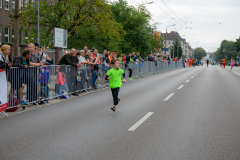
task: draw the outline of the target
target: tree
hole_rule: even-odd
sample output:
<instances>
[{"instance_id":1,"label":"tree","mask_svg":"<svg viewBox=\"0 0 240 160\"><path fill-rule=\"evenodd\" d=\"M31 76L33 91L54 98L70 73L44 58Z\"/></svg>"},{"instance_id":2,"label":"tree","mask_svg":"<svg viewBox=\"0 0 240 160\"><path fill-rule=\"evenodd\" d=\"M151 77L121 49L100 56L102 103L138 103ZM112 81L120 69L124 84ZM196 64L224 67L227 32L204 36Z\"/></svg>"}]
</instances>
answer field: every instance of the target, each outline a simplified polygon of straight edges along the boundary
<instances>
[{"instance_id":1,"label":"tree","mask_svg":"<svg viewBox=\"0 0 240 160\"><path fill-rule=\"evenodd\" d=\"M195 59L200 60L207 55L205 50L202 48L196 48L194 51L194 55Z\"/></svg>"},{"instance_id":2,"label":"tree","mask_svg":"<svg viewBox=\"0 0 240 160\"><path fill-rule=\"evenodd\" d=\"M237 58L237 54L235 44L233 41L224 40L221 42L220 49L220 54L219 52L220 57L218 58L226 58L227 61L231 59L231 57L234 57L235 60Z\"/></svg>"},{"instance_id":3,"label":"tree","mask_svg":"<svg viewBox=\"0 0 240 160\"><path fill-rule=\"evenodd\" d=\"M70 47L83 47L86 39L88 40L87 42L93 41L104 48L109 48L114 49L114 47L119 46L115 44L120 44L122 37L125 33L122 28L122 25L116 22L110 9L110 6L108 5L106 0L61 0L57 1L42 0L40 3L40 40L41 45L49 46L53 46L53 32L55 27L59 28L68 29L69 40L74 40L75 46ZM29 1L29 4L25 6L25 8L20 11L20 24L22 29L28 33L28 38L27 43L37 41L37 1ZM67 43L72 46L72 43Z\"/></svg>"},{"instance_id":4,"label":"tree","mask_svg":"<svg viewBox=\"0 0 240 160\"><path fill-rule=\"evenodd\" d=\"M240 37L237 39L236 40L235 45L237 53L238 52L240 52Z\"/></svg>"},{"instance_id":5,"label":"tree","mask_svg":"<svg viewBox=\"0 0 240 160\"><path fill-rule=\"evenodd\" d=\"M153 47L155 51L155 52L159 52L162 47L163 49L164 45L164 40L160 37L162 36L157 36L156 32L153 36Z\"/></svg>"},{"instance_id":6,"label":"tree","mask_svg":"<svg viewBox=\"0 0 240 160\"><path fill-rule=\"evenodd\" d=\"M121 45L121 49L123 53L127 54L134 51L140 51L141 55L141 56L145 57L149 51L150 52L153 48L153 28L149 25L149 21L151 17L150 13L146 10L145 6L141 5L137 9L132 6L127 5L127 1L123 0L120 0L116 2L112 2L111 7L111 9L118 23L121 23L126 34L123 39Z\"/></svg>"},{"instance_id":7,"label":"tree","mask_svg":"<svg viewBox=\"0 0 240 160\"><path fill-rule=\"evenodd\" d=\"M182 49L179 39L178 38L172 43L174 43L173 47L170 49L170 53L172 58L177 57L182 57L183 50Z\"/></svg>"}]
</instances>

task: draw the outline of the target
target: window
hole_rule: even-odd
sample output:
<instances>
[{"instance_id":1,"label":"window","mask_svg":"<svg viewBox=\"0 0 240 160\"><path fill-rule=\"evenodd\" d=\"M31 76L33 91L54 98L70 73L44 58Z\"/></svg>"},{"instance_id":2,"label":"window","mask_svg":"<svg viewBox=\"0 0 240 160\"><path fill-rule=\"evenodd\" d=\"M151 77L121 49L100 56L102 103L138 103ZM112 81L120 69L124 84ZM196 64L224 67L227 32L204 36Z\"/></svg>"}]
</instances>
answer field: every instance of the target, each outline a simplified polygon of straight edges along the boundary
<instances>
[{"instance_id":1,"label":"window","mask_svg":"<svg viewBox=\"0 0 240 160\"><path fill-rule=\"evenodd\" d=\"M19 0L19 8L20 10L23 6L23 0Z\"/></svg>"},{"instance_id":2,"label":"window","mask_svg":"<svg viewBox=\"0 0 240 160\"><path fill-rule=\"evenodd\" d=\"M5 42L8 43L9 41L9 28L7 27L5 27Z\"/></svg>"},{"instance_id":3,"label":"window","mask_svg":"<svg viewBox=\"0 0 240 160\"><path fill-rule=\"evenodd\" d=\"M2 26L0 24L0 44L2 44Z\"/></svg>"},{"instance_id":4,"label":"window","mask_svg":"<svg viewBox=\"0 0 240 160\"><path fill-rule=\"evenodd\" d=\"M11 9L15 9L15 0L12 0L12 6L13 8Z\"/></svg>"},{"instance_id":5,"label":"window","mask_svg":"<svg viewBox=\"0 0 240 160\"><path fill-rule=\"evenodd\" d=\"M12 43L14 43L14 28L12 31Z\"/></svg>"},{"instance_id":6,"label":"window","mask_svg":"<svg viewBox=\"0 0 240 160\"><path fill-rule=\"evenodd\" d=\"M8 10L9 10L9 0L5 0L5 9Z\"/></svg>"},{"instance_id":7,"label":"window","mask_svg":"<svg viewBox=\"0 0 240 160\"><path fill-rule=\"evenodd\" d=\"M26 29L25 34L25 39L24 37L25 41L26 42L23 42L27 44L28 42L28 31Z\"/></svg>"},{"instance_id":8,"label":"window","mask_svg":"<svg viewBox=\"0 0 240 160\"><path fill-rule=\"evenodd\" d=\"M2 8L2 0L0 0L0 8Z\"/></svg>"}]
</instances>

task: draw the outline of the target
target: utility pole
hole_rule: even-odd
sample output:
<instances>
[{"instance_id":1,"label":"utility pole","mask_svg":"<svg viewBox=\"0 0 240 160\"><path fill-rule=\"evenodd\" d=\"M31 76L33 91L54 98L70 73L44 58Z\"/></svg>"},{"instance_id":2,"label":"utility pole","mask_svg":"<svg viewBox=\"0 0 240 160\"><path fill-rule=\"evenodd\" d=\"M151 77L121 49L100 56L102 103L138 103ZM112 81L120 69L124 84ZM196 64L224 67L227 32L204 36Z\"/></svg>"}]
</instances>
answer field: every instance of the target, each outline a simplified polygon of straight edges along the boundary
<instances>
[{"instance_id":1,"label":"utility pole","mask_svg":"<svg viewBox=\"0 0 240 160\"><path fill-rule=\"evenodd\" d=\"M38 1L38 43L40 47L40 35L39 22L39 0Z\"/></svg>"},{"instance_id":2,"label":"utility pole","mask_svg":"<svg viewBox=\"0 0 240 160\"><path fill-rule=\"evenodd\" d=\"M14 57L18 56L19 40L19 0L15 0L15 6L14 21Z\"/></svg>"}]
</instances>

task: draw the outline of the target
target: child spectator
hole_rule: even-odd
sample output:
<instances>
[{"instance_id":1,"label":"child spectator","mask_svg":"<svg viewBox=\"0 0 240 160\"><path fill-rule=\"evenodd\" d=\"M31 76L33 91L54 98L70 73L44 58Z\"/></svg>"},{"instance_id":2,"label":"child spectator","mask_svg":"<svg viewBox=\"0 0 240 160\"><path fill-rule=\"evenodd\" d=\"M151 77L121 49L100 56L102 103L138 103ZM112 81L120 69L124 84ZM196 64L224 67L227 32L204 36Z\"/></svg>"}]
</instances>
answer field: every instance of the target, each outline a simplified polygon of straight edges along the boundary
<instances>
[{"instance_id":1,"label":"child spectator","mask_svg":"<svg viewBox=\"0 0 240 160\"><path fill-rule=\"evenodd\" d=\"M40 83L41 89L41 96L45 98L49 98L49 89L48 85L50 78L50 71L48 65L43 65L45 66L41 67ZM45 101L48 102L48 100Z\"/></svg>"},{"instance_id":2,"label":"child spectator","mask_svg":"<svg viewBox=\"0 0 240 160\"><path fill-rule=\"evenodd\" d=\"M57 75L55 87L55 94L59 95L58 96L62 95L62 88L64 84L65 82L66 84L65 80L65 76L66 77L64 73L63 74L62 69L63 68L59 67L56 69Z\"/></svg>"}]
</instances>

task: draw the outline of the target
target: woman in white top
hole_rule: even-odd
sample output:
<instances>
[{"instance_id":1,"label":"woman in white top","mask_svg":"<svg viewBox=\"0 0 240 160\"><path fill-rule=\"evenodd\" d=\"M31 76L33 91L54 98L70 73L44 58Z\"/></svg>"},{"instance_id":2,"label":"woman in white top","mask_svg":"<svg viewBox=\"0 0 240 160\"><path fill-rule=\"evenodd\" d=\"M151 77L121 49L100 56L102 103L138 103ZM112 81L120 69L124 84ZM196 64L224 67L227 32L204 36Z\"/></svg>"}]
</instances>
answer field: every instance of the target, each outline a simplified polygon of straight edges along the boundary
<instances>
[{"instance_id":1,"label":"woman in white top","mask_svg":"<svg viewBox=\"0 0 240 160\"><path fill-rule=\"evenodd\" d=\"M78 51L76 54L78 59L78 63L81 63L82 64L81 67L78 67L78 71L77 72L78 76L78 80L77 89L81 91L86 89L86 64L88 64L88 63L85 58L84 56L85 54L84 50L79 51L81 52Z\"/></svg>"},{"instance_id":2,"label":"woman in white top","mask_svg":"<svg viewBox=\"0 0 240 160\"><path fill-rule=\"evenodd\" d=\"M45 53L46 48L44 46L42 49L42 54L40 56L40 60L44 63L46 63L47 59L49 61L51 61L51 60L48 55L49 54Z\"/></svg>"}]
</instances>

